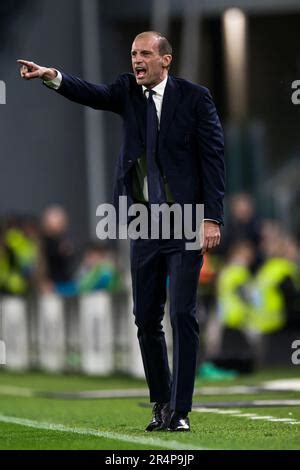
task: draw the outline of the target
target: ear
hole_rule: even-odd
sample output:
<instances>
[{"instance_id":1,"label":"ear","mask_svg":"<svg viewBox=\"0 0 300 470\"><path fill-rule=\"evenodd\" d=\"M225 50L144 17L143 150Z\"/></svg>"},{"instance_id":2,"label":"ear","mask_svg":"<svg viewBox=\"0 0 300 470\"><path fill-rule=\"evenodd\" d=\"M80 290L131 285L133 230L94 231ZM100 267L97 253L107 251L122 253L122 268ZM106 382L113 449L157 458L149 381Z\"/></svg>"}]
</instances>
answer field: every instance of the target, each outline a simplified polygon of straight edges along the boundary
<instances>
[{"instance_id":1,"label":"ear","mask_svg":"<svg viewBox=\"0 0 300 470\"><path fill-rule=\"evenodd\" d=\"M168 68L170 65L172 61L172 55L170 54L166 54L162 56L162 64L164 68Z\"/></svg>"}]
</instances>

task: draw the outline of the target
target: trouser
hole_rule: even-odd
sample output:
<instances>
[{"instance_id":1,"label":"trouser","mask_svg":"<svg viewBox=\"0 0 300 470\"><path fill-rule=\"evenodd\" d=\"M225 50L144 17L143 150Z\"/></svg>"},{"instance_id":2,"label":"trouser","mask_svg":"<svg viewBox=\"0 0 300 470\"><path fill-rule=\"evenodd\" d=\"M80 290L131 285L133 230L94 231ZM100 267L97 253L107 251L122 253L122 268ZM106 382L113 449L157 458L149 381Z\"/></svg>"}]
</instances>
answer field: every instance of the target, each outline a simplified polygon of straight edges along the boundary
<instances>
[{"instance_id":1,"label":"trouser","mask_svg":"<svg viewBox=\"0 0 300 470\"><path fill-rule=\"evenodd\" d=\"M138 336L146 378L149 388L151 402L169 402L172 410L187 412L191 410L199 342L199 328L196 309L197 290L203 258L199 250L195 251L185 250L185 240L165 240L139 239L131 241L131 265L135 322L138 329ZM173 367L172 376L169 369L165 337L162 327L168 280L170 304L170 315L173 337Z\"/></svg>"}]
</instances>

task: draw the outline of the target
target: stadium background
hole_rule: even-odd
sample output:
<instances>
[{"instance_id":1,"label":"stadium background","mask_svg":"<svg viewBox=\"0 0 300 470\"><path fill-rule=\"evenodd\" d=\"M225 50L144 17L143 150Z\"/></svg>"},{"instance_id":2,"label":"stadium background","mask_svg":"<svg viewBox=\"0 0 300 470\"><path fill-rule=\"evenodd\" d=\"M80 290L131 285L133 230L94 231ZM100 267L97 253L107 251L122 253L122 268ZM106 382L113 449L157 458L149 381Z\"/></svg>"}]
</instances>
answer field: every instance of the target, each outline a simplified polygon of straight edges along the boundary
<instances>
[{"instance_id":1,"label":"stadium background","mask_svg":"<svg viewBox=\"0 0 300 470\"><path fill-rule=\"evenodd\" d=\"M211 90L225 130L227 175L226 220L221 248L207 258L202 275L202 288L199 293L199 318L202 328L197 387L218 380L220 385L260 385L268 379L296 378L299 374L298 356L292 363L293 342L300 339L299 274L299 179L300 175L298 123L300 107L292 102L292 83L300 77L298 37L300 6L298 1L153 0L133 1L64 0L60 3L43 0L9 0L0 4L0 79L6 83L6 105L0 105L1 170L0 175L0 270L1 310L0 339L6 342L6 364L0 367L0 392L4 396L1 426L17 437L15 444L9 436L0 444L1 448L36 448L34 443L19 430L24 426L47 420L64 424L68 435L68 426L90 422L98 426L95 416L98 412L104 419L107 403L101 398L81 403L82 415L64 416L62 408L74 413L71 405L52 397L53 413L48 412L47 392L143 388L143 376L131 313L127 242L99 244L96 239L96 209L99 204L111 201L114 168L122 138L121 122L115 116L92 111L66 101L48 90L38 81L28 83L20 79L16 59L25 58L72 73L94 82L112 82L119 73L130 71L130 50L132 39L138 31L153 29L161 31L169 37L174 49L172 73L205 85ZM239 441L234 441L234 430L221 413L203 415L192 439L183 436L183 445L229 448L297 448L297 437L284 438L288 419L297 422L297 405L290 408L261 409L261 413L279 420L276 438L268 433L262 420L253 421L257 426L256 440L251 443L247 429ZM136 435L136 446L161 445L161 441L147 444L139 435L139 428L148 415L133 397L111 400L116 413L114 425L118 428L118 415L129 407L133 420L120 442L126 447L125 435ZM236 284L230 286L233 297L223 298L220 273L240 263L245 269ZM270 281L282 301L276 312L269 311L261 286ZM282 391L261 393L267 398L297 399L300 385L286 383ZM104 439L104 448L109 445L101 434L73 444L81 448L99 448L98 438ZM207 439L200 422L213 427L216 434ZM216 428L229 426L228 438L223 441ZM261 270L270 259L281 261L267 272ZM219 402L228 397L222 388L211 400ZM41 425L35 425L41 434L41 447L46 446ZM245 399L254 399L254 390L247 389ZM104 425L105 432L111 431L108 420ZM52 448L62 445L53 438ZM170 353L171 345L169 326L167 325ZM66 438L65 449L73 446ZM278 281L272 277L279 271Z\"/></svg>"}]
</instances>

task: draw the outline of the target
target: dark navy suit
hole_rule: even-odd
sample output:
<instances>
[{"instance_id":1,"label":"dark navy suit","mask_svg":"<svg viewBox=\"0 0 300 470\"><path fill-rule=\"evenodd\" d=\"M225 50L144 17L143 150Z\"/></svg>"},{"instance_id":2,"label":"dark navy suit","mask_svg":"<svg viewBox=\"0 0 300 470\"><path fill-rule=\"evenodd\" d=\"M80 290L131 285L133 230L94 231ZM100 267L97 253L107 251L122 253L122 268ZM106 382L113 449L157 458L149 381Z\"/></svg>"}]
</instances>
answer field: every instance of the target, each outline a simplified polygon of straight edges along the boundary
<instances>
[{"instance_id":1,"label":"dark navy suit","mask_svg":"<svg viewBox=\"0 0 300 470\"><path fill-rule=\"evenodd\" d=\"M200 251L185 251L185 240L131 240L131 265L135 321L138 328L138 334L146 377L150 391L150 401L171 402L171 409L186 412L191 409L197 357L199 329L196 312L196 295L202 259ZM158 148L159 165L168 184L175 201L180 204L204 204L204 217L223 222L224 173L223 134L216 110L209 92L206 88L169 75L164 94L161 115ZM138 159L146 152L146 101L141 86L137 85L134 74L122 74L112 85L95 85L63 73L63 80L58 92L69 99L96 109L111 111L123 117L124 143L117 163L114 196L117 207L119 195L127 195L129 203L134 202L132 186L132 169ZM161 326L166 298L166 280L169 275L169 285L171 322L173 329L173 374L169 370L164 335Z\"/></svg>"}]
</instances>

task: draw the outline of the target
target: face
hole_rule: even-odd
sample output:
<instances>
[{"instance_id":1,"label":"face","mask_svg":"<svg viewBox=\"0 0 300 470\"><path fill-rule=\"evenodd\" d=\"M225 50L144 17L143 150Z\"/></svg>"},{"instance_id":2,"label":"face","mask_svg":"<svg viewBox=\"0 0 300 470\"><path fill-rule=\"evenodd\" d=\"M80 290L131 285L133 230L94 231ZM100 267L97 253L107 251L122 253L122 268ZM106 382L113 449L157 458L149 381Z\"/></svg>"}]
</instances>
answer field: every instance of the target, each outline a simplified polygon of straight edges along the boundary
<instances>
[{"instance_id":1,"label":"face","mask_svg":"<svg viewBox=\"0 0 300 470\"><path fill-rule=\"evenodd\" d=\"M143 85L149 88L152 88L162 81L167 75L167 67L171 64L172 56L167 54L162 56L160 55L158 46L159 42L158 38L152 35L146 35L144 36L138 36L134 41L132 46L131 55L133 71L135 75L138 85Z\"/></svg>"}]
</instances>

